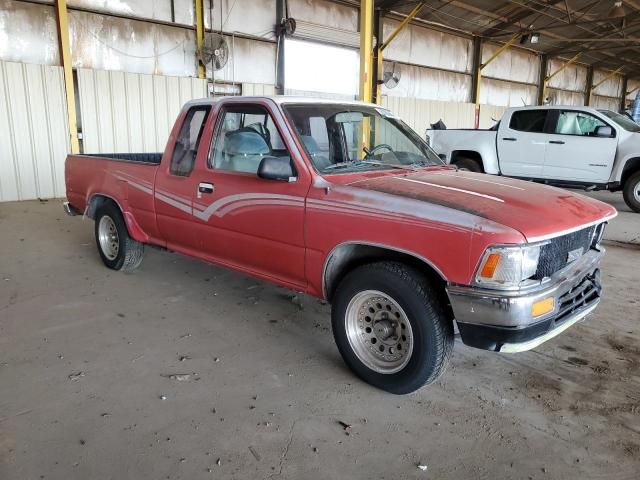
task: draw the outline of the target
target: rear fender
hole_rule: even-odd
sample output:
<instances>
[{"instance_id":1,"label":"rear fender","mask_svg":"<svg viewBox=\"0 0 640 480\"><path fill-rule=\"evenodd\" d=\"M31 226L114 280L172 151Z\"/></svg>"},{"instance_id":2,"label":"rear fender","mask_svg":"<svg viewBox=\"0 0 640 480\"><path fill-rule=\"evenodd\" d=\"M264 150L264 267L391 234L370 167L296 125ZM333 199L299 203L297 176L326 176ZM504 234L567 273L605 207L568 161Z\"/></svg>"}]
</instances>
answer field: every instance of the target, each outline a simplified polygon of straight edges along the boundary
<instances>
[{"instance_id":1,"label":"rear fender","mask_svg":"<svg viewBox=\"0 0 640 480\"><path fill-rule=\"evenodd\" d=\"M124 219L130 236L135 240L144 243L149 243L149 237L143 229L139 225L134 216L131 212L124 210L118 201L112 197L101 193L97 193L92 195L88 202L84 215L89 218L94 219L96 212L100 206L107 202L112 202L118 207Z\"/></svg>"}]
</instances>

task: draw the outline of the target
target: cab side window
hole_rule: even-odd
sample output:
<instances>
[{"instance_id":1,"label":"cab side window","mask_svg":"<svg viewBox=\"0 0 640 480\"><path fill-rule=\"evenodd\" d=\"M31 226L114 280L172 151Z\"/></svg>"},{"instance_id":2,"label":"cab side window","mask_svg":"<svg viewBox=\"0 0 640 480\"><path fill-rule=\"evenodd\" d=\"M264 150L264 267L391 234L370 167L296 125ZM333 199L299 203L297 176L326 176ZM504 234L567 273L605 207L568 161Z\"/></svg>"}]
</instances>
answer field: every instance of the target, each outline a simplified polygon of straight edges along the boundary
<instances>
[{"instance_id":1,"label":"cab side window","mask_svg":"<svg viewBox=\"0 0 640 480\"><path fill-rule=\"evenodd\" d=\"M257 105L228 105L221 114L221 118L216 137L209 154L208 163L209 167L214 169L256 174L263 158L268 156L285 157L291 158L273 120L267 110Z\"/></svg>"},{"instance_id":2,"label":"cab side window","mask_svg":"<svg viewBox=\"0 0 640 480\"><path fill-rule=\"evenodd\" d=\"M545 125L548 111L540 109L535 109L533 110L526 110L516 111L512 114L509 125L509 128L513 130L534 133L543 133Z\"/></svg>"},{"instance_id":3,"label":"cab side window","mask_svg":"<svg viewBox=\"0 0 640 480\"><path fill-rule=\"evenodd\" d=\"M194 166L201 138L210 110L210 106L198 106L190 109L186 115L175 144L170 165L170 174L178 176L189 176Z\"/></svg>"},{"instance_id":4,"label":"cab side window","mask_svg":"<svg viewBox=\"0 0 640 480\"><path fill-rule=\"evenodd\" d=\"M606 123L593 115L583 112L561 110L559 115L555 131L556 134L586 136L594 136L596 128L602 126L606 126Z\"/></svg>"}]
</instances>

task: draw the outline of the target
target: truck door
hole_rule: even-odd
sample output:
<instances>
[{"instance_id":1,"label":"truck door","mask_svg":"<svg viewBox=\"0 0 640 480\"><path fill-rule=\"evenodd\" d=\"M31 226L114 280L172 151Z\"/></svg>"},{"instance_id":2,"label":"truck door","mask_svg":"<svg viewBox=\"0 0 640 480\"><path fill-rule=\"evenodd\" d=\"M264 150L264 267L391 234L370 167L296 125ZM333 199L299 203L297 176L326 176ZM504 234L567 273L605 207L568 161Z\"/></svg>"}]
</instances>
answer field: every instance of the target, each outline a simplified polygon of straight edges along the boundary
<instances>
[{"instance_id":1,"label":"truck door","mask_svg":"<svg viewBox=\"0 0 640 480\"><path fill-rule=\"evenodd\" d=\"M544 109L513 110L511 118L501 122L497 134L497 148L500 168L502 175L527 178L538 178L542 175L547 145L547 134L544 133L548 115L548 110Z\"/></svg>"},{"instance_id":2,"label":"truck door","mask_svg":"<svg viewBox=\"0 0 640 480\"><path fill-rule=\"evenodd\" d=\"M615 129L602 119L588 112L566 109L554 111L555 117L549 138L546 154L543 177L549 179L585 182L604 183L608 181L613 165L618 141L615 135ZM595 131L600 127L610 127L611 135L601 136Z\"/></svg>"},{"instance_id":3,"label":"truck door","mask_svg":"<svg viewBox=\"0 0 640 480\"><path fill-rule=\"evenodd\" d=\"M293 287L306 287L304 263L305 253L304 228L305 198L310 185L310 175L298 155L291 156L292 138L275 125L282 121L280 112L265 102L245 103L226 101L219 111L206 161L199 162L194 173L198 180L197 191L194 191L194 213L200 224L201 249L215 262L225 264L253 273L273 277ZM266 155L290 158L297 176L290 181L277 181L258 178L257 171L261 161Z\"/></svg>"},{"instance_id":4,"label":"truck door","mask_svg":"<svg viewBox=\"0 0 640 480\"><path fill-rule=\"evenodd\" d=\"M193 213L192 200L193 192L197 187L197 181L193 175L198 149L205 126L210 115L211 105L198 105L191 108L180 116L168 142L174 149L165 152L165 158L169 157L169 161L163 160L156 176L154 198L158 228L168 247L188 253L196 253L199 244Z\"/></svg>"}]
</instances>

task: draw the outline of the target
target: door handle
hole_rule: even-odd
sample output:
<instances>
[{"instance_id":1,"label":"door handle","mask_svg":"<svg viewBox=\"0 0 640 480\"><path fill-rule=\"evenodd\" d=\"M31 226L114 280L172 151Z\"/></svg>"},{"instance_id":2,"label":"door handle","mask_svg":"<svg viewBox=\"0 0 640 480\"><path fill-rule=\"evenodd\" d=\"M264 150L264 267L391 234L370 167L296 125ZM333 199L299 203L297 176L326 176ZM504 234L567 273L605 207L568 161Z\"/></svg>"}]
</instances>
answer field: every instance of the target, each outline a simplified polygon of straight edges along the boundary
<instances>
[{"instance_id":1,"label":"door handle","mask_svg":"<svg viewBox=\"0 0 640 480\"><path fill-rule=\"evenodd\" d=\"M563 141L557 141L553 140L548 142L551 144L557 144L562 145L566 143Z\"/></svg>"},{"instance_id":2,"label":"door handle","mask_svg":"<svg viewBox=\"0 0 640 480\"><path fill-rule=\"evenodd\" d=\"M214 185L210 183L207 183L203 182L198 184L198 193L202 194L203 193L210 194L214 192Z\"/></svg>"},{"instance_id":3,"label":"door handle","mask_svg":"<svg viewBox=\"0 0 640 480\"><path fill-rule=\"evenodd\" d=\"M512 137L506 137L501 139L504 141L517 141L517 139Z\"/></svg>"}]
</instances>

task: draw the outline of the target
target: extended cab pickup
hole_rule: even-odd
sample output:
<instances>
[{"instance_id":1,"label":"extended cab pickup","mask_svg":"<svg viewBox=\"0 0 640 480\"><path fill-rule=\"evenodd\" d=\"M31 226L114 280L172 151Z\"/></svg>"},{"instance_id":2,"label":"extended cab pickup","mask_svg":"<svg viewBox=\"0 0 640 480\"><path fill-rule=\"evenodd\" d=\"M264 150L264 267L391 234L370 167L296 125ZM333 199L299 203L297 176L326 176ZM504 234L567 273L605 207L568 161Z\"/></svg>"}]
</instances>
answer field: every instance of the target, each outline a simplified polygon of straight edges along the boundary
<instances>
[{"instance_id":1,"label":"extended cab pickup","mask_svg":"<svg viewBox=\"0 0 640 480\"><path fill-rule=\"evenodd\" d=\"M67 213L81 213L95 220L95 238L104 265L115 270L130 270L141 265L144 244L158 246L245 273L331 302L333 335L345 362L365 381L393 393L407 393L434 381L442 372L453 348L455 323L465 344L494 351L513 352L532 349L593 312L601 297L599 265L604 252L600 244L605 224L617 211L604 203L551 187L510 179L496 179L445 165L417 134L389 111L371 104L276 97L234 97L188 102L177 119L164 154L69 155L66 162Z\"/></svg>"},{"instance_id":2,"label":"extended cab pickup","mask_svg":"<svg viewBox=\"0 0 640 480\"><path fill-rule=\"evenodd\" d=\"M632 210L640 213L640 126L626 116L610 111L584 107L562 106L543 106L513 108L507 109L499 123L490 130L427 130L427 136L431 147L449 163L471 171L521 178L561 186L590 189L622 190L625 201Z\"/></svg>"}]
</instances>

